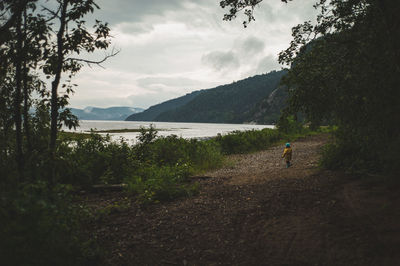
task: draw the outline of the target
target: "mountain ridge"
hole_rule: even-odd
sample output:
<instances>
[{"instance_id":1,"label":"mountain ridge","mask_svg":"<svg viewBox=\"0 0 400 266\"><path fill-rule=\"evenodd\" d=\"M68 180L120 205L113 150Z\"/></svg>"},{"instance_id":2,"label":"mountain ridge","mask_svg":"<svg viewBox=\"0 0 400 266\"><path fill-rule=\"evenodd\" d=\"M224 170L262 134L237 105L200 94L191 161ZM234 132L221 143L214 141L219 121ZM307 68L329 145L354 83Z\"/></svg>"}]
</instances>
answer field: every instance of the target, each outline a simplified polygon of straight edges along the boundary
<instances>
[{"instance_id":1,"label":"mountain ridge","mask_svg":"<svg viewBox=\"0 0 400 266\"><path fill-rule=\"evenodd\" d=\"M285 93L283 88L279 88L281 78L288 72L285 70L280 70L254 76L242 80L208 89L201 90L155 105L140 113L131 115L125 120L130 121L147 121L170 122L191 122L214 123L275 123L280 114L280 111L284 106L287 94ZM267 115L261 112L269 112ZM265 100L271 98L270 100Z\"/></svg>"},{"instance_id":2,"label":"mountain ridge","mask_svg":"<svg viewBox=\"0 0 400 266\"><path fill-rule=\"evenodd\" d=\"M167 110L171 110L171 109L179 107L187 103L193 99L204 90L199 90L187 94L183 96L172 99L152 106L142 112L136 114L136 113L131 115L126 118L126 121L157 121L155 120L154 120L158 115Z\"/></svg>"},{"instance_id":3,"label":"mountain ridge","mask_svg":"<svg viewBox=\"0 0 400 266\"><path fill-rule=\"evenodd\" d=\"M83 109L75 108L69 108L73 114L77 116L81 120L105 120L124 121L127 117L133 113L141 112L145 109L140 108L121 106L117 106L105 108L96 107L88 106Z\"/></svg>"}]
</instances>

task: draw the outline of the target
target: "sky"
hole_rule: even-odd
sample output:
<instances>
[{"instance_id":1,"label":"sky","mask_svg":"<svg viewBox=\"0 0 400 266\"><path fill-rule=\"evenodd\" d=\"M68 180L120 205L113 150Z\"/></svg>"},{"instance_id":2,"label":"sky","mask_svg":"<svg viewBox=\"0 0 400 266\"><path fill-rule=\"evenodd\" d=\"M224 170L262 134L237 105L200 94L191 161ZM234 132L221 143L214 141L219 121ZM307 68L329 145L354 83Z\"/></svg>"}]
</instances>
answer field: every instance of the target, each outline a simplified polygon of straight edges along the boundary
<instances>
[{"instance_id":1,"label":"sky","mask_svg":"<svg viewBox=\"0 0 400 266\"><path fill-rule=\"evenodd\" d=\"M104 107L123 106L146 108L170 99L182 96L195 90L211 88L275 70L280 70L283 66L277 63L278 53L288 47L291 40L291 27L308 20L315 21L316 11L312 6L315 0L296 0L287 4L283 3L279 0L264 0L255 10L255 20L245 29L242 24L245 17L240 15L233 21L222 21L223 14L229 10L219 7L219 0L96 0L101 10L96 10L93 16L99 20L108 22L111 29L112 41L111 47L120 50L119 54L102 64L104 68L96 66L83 68L72 82L78 84L75 94L70 99L70 107L81 108L88 106ZM104 51L88 56L92 59L104 56Z\"/></svg>"}]
</instances>

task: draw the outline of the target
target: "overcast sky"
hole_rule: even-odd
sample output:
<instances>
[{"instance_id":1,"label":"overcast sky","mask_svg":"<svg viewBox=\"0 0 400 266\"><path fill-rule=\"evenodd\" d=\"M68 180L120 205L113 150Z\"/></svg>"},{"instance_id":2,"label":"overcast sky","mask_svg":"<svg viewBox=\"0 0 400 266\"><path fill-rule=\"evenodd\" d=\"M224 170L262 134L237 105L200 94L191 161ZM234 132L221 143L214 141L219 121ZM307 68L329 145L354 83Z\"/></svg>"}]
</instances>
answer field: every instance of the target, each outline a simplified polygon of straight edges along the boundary
<instances>
[{"instance_id":1,"label":"overcast sky","mask_svg":"<svg viewBox=\"0 0 400 266\"><path fill-rule=\"evenodd\" d=\"M172 98L178 97L195 90L209 88L239 80L254 75L281 69L277 61L277 54L289 46L292 27L307 20L314 20L316 13L312 5L316 0L297 0L285 5L279 0L264 0L255 11L256 21L251 23L246 29L242 27L243 16L239 16L235 21L227 22L222 20L225 10L219 7L219 0L96 0L101 8L93 15L100 20L109 22L113 39L112 46L122 51L115 57L103 64L105 69L94 66L92 68L86 67L77 75L74 81L79 86L70 101L72 107L82 108L88 106L106 107L115 106L148 107Z\"/></svg>"}]
</instances>

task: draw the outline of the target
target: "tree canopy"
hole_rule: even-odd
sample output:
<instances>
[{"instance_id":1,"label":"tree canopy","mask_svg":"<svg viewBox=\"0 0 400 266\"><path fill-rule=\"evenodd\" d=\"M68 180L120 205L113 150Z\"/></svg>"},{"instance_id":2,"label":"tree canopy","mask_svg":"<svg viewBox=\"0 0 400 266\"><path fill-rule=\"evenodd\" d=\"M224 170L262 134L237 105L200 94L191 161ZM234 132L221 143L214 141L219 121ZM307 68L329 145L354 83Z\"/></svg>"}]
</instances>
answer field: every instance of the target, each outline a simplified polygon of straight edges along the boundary
<instances>
[{"instance_id":1,"label":"tree canopy","mask_svg":"<svg viewBox=\"0 0 400 266\"><path fill-rule=\"evenodd\" d=\"M395 147L399 148L400 142L398 125L400 121L399 86L400 38L398 14L400 10L399 1L351 0L320 0L313 6L320 11L316 23L306 22L293 27L292 32L293 39L288 48L279 54L279 62L289 67L289 72L282 82L288 87L289 95L288 106L283 113L282 119L291 114L304 113L309 121L314 125L325 123L335 124L339 127L336 137L336 141L326 157L330 166L341 166L354 169L366 169L370 171L380 171L385 170L391 172L400 171L395 162L399 156L390 151ZM249 19L244 22L245 26L254 19L252 10L263 1L227 1L220 2L221 7L230 7L229 13L225 15L224 20L232 20L242 9Z\"/></svg>"},{"instance_id":2,"label":"tree canopy","mask_svg":"<svg viewBox=\"0 0 400 266\"><path fill-rule=\"evenodd\" d=\"M109 57L115 55L118 51L113 51L98 61L89 61L79 56L83 53L92 53L99 49L107 49L110 44L110 38L108 24L97 20L94 24L92 29L88 28L87 23L83 18L88 14L93 12L98 7L93 0L60 0L49 2L43 2L35 0L5 0L0 3L0 91L2 97L0 103L1 116L0 125L1 172L11 172L6 169L14 169L13 159L16 163L20 182L26 175L33 179L34 165L43 165L35 160L49 162L46 166L54 169L57 132L63 123L69 127L77 126L77 120L66 107L70 94L74 92L76 85L72 83L72 77L86 64L99 64ZM52 180L56 175L54 171L48 175ZM30 110L36 110L36 114L32 115Z\"/></svg>"}]
</instances>

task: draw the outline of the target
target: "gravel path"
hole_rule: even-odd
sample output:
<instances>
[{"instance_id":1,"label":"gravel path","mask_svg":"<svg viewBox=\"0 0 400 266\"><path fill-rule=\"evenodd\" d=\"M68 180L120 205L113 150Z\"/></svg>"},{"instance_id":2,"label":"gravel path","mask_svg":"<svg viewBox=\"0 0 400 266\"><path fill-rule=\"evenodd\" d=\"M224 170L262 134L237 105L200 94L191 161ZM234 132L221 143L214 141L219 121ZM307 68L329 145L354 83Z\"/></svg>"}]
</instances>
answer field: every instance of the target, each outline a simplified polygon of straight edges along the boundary
<instances>
[{"instance_id":1,"label":"gravel path","mask_svg":"<svg viewBox=\"0 0 400 266\"><path fill-rule=\"evenodd\" d=\"M229 156L229 160L232 165L231 167L223 168L207 174L208 176L213 177L231 178L229 184L260 184L272 179L295 177L310 175L317 170L316 167L318 163L319 155L317 152L326 141L326 137L321 137L319 136L312 139L302 139L292 143L293 155L292 165L289 169L285 169L287 165L281 157L283 150L283 146L276 146L266 150L252 154L236 155Z\"/></svg>"},{"instance_id":2,"label":"gravel path","mask_svg":"<svg viewBox=\"0 0 400 266\"><path fill-rule=\"evenodd\" d=\"M398 226L400 219L400 209L393 207L400 202L398 188L389 191L379 183L367 186L356 179L337 173L319 170L316 166L319 157L318 152L327 140L327 136L315 136L293 142L293 167L286 169L281 157L283 147L274 147L264 151L252 154L230 156L230 166L195 178L201 185L200 194L194 197L163 204L153 205L144 210L134 205L127 211L112 214L93 226L100 242L110 252L103 263L107 265L400 265L400 231ZM118 201L118 194L102 195ZM382 204L390 207L382 209Z\"/></svg>"}]
</instances>

